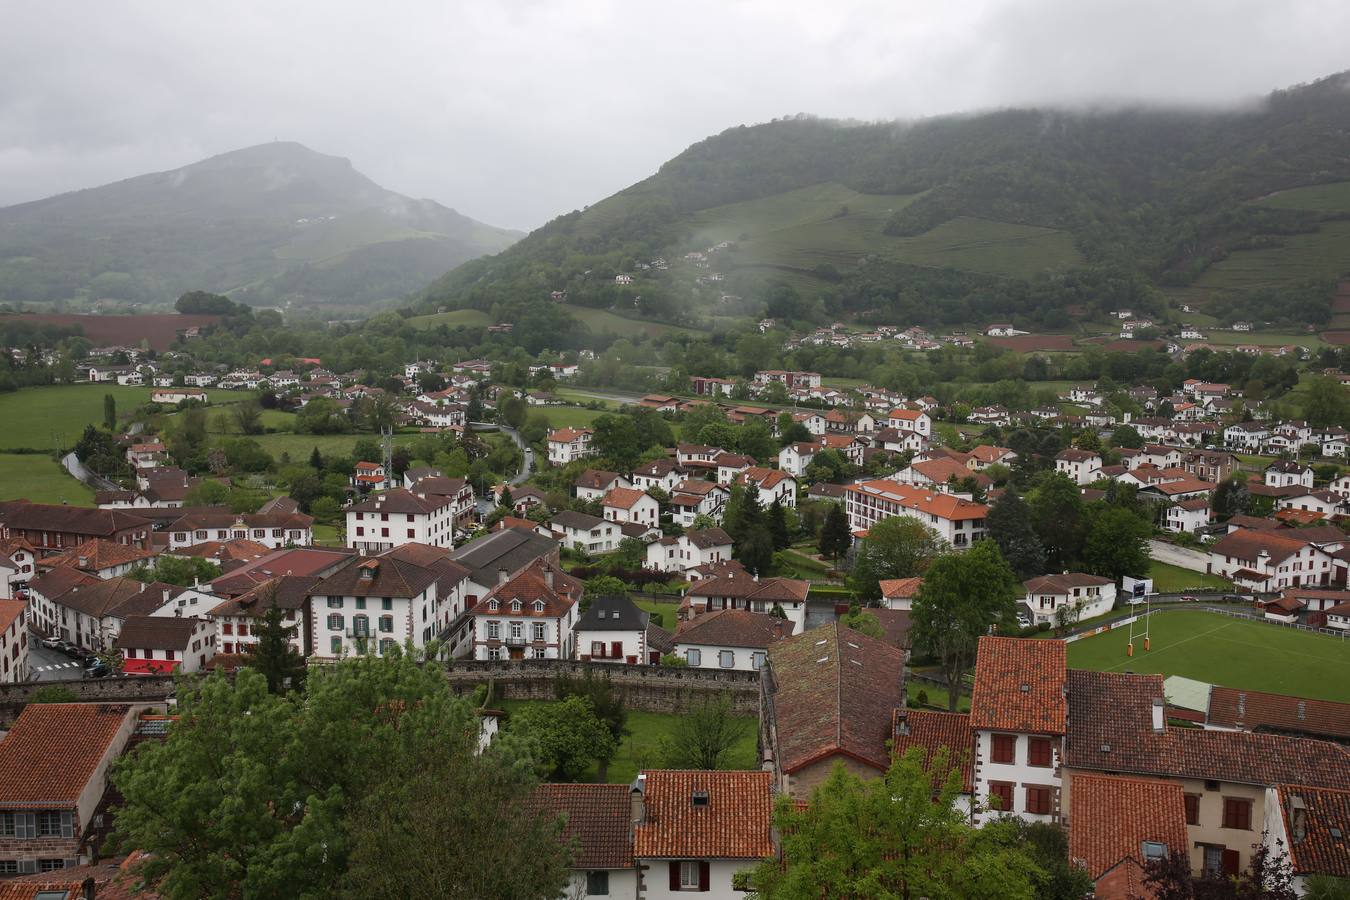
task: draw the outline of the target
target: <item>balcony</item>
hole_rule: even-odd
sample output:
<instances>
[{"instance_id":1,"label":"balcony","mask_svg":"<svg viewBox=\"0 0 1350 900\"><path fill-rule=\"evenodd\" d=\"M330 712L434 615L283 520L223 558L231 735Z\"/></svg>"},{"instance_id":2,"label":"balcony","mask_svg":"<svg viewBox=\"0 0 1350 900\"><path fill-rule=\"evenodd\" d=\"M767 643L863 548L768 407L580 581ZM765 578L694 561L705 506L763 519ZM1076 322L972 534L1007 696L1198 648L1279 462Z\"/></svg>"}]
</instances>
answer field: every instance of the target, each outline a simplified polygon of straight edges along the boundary
<instances>
[{"instance_id":1,"label":"balcony","mask_svg":"<svg viewBox=\"0 0 1350 900\"><path fill-rule=\"evenodd\" d=\"M525 646L528 640L523 636L508 636L503 639L503 643L509 646Z\"/></svg>"}]
</instances>

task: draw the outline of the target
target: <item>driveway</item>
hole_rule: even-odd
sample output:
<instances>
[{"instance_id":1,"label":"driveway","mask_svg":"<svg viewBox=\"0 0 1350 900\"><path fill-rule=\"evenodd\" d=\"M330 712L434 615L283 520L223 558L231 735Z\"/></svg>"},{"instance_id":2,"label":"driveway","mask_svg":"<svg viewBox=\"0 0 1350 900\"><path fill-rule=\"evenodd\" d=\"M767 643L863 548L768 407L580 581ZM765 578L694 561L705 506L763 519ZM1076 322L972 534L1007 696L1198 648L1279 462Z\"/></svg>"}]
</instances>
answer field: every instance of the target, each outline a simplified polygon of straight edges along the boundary
<instances>
[{"instance_id":1,"label":"driveway","mask_svg":"<svg viewBox=\"0 0 1350 900\"><path fill-rule=\"evenodd\" d=\"M59 651L42 647L39 636L30 631L29 640L30 681L39 682L78 679L82 677L83 667L79 661L72 659Z\"/></svg>"},{"instance_id":2,"label":"driveway","mask_svg":"<svg viewBox=\"0 0 1350 900\"><path fill-rule=\"evenodd\" d=\"M514 485L522 483L533 473L535 466L535 451L525 443L519 432L515 429L503 424L474 422L469 423L469 427L476 431L498 431L507 435L523 451L523 465L520 471L508 480L508 485ZM489 498L480 495L477 499L477 506L480 513L486 515L493 509L493 504Z\"/></svg>"},{"instance_id":3,"label":"driveway","mask_svg":"<svg viewBox=\"0 0 1350 900\"><path fill-rule=\"evenodd\" d=\"M1189 570L1201 573L1206 572L1209 561L1208 554L1195 550L1178 547L1167 542L1155 539L1149 541L1150 555L1153 559Z\"/></svg>"}]
</instances>

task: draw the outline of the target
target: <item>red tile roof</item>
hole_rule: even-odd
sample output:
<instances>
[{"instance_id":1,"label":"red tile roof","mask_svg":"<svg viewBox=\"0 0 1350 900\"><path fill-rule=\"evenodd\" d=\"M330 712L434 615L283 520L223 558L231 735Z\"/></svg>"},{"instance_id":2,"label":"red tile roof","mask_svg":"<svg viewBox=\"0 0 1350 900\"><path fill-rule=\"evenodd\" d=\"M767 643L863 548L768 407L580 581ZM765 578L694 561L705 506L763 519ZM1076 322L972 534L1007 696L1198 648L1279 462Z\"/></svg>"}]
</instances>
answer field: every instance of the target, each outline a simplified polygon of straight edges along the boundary
<instances>
[{"instance_id":1,"label":"red tile roof","mask_svg":"<svg viewBox=\"0 0 1350 900\"><path fill-rule=\"evenodd\" d=\"M674 635L674 642L679 645L686 645L764 649L790 635L792 628L790 621L763 613L740 609L723 609L699 615L692 619L680 623Z\"/></svg>"},{"instance_id":2,"label":"red tile roof","mask_svg":"<svg viewBox=\"0 0 1350 900\"><path fill-rule=\"evenodd\" d=\"M97 539L91 539L61 553L38 561L38 568L72 567L88 571L96 571L125 564L151 560L158 554L152 550L144 550L131 545Z\"/></svg>"},{"instance_id":3,"label":"red tile roof","mask_svg":"<svg viewBox=\"0 0 1350 900\"><path fill-rule=\"evenodd\" d=\"M883 599L912 599L916 594L924 579L920 576L907 578L891 579L884 579L879 582L881 592Z\"/></svg>"},{"instance_id":4,"label":"red tile roof","mask_svg":"<svg viewBox=\"0 0 1350 900\"><path fill-rule=\"evenodd\" d=\"M978 644L975 679L971 703L971 724L974 729L1057 735L1064 734L1066 715L1064 695L1066 646L1062 641L982 636Z\"/></svg>"},{"instance_id":5,"label":"red tile roof","mask_svg":"<svg viewBox=\"0 0 1350 900\"><path fill-rule=\"evenodd\" d=\"M14 622L23 616L27 607L27 602L18 600L0 600L0 634L6 632Z\"/></svg>"},{"instance_id":6,"label":"red tile roof","mask_svg":"<svg viewBox=\"0 0 1350 900\"><path fill-rule=\"evenodd\" d=\"M577 439L581 434L593 434L591 429L582 428L578 429L570 428L563 428L553 432L548 435L548 442L569 443Z\"/></svg>"},{"instance_id":7,"label":"red tile roof","mask_svg":"<svg viewBox=\"0 0 1350 900\"><path fill-rule=\"evenodd\" d=\"M644 783L645 817L635 828L634 855L640 858L758 859L771 856L774 850L770 834L772 810L770 791L771 773L758 771L706 771L657 770L643 772L639 777ZM694 792L707 792L707 805L697 806L693 803Z\"/></svg>"},{"instance_id":8,"label":"red tile roof","mask_svg":"<svg viewBox=\"0 0 1350 900\"><path fill-rule=\"evenodd\" d=\"M12 728L0 743L0 808L45 806L69 807L74 805L120 733L123 743L131 733L127 726L132 707L128 704L98 703L63 703L59 704L30 704L24 708Z\"/></svg>"},{"instance_id":9,"label":"red tile roof","mask_svg":"<svg viewBox=\"0 0 1350 900\"><path fill-rule=\"evenodd\" d=\"M892 715L903 703L903 650L832 623L782 641L769 649L771 696L777 735L777 763L783 771L790 773L835 754L847 755L882 772L889 766L890 754L886 743L892 739Z\"/></svg>"},{"instance_id":10,"label":"red tile roof","mask_svg":"<svg viewBox=\"0 0 1350 900\"><path fill-rule=\"evenodd\" d=\"M1266 730L1350 740L1350 704L1331 701L1214 686L1210 690L1207 722L1212 725L1249 730Z\"/></svg>"},{"instance_id":11,"label":"red tile roof","mask_svg":"<svg viewBox=\"0 0 1350 900\"><path fill-rule=\"evenodd\" d=\"M565 815L564 840L575 841L576 855L571 864L574 869L608 869L627 868L633 866L633 844L629 787L624 784L553 784L540 784L534 792L533 803L541 815L553 816L561 813Z\"/></svg>"},{"instance_id":12,"label":"red tile roof","mask_svg":"<svg viewBox=\"0 0 1350 900\"><path fill-rule=\"evenodd\" d=\"M902 484L888 479L880 479L847 485L846 492L860 495L864 497L880 496L903 507L929 513L948 520L977 520L986 518L988 511L987 506L928 488Z\"/></svg>"},{"instance_id":13,"label":"red tile roof","mask_svg":"<svg viewBox=\"0 0 1350 900\"><path fill-rule=\"evenodd\" d=\"M1131 858L1142 863L1142 844L1146 841L1164 843L1169 852L1188 851L1190 846L1186 825L1183 789L1181 783L1096 774L1073 774L1070 793L1069 846L1070 860L1084 868L1095 881L1123 859Z\"/></svg>"},{"instance_id":14,"label":"red tile roof","mask_svg":"<svg viewBox=\"0 0 1350 900\"><path fill-rule=\"evenodd\" d=\"M1278 795L1287 838L1287 849L1294 872L1298 875L1318 874L1350 879L1350 790L1323 789L1292 785L1278 785ZM1296 809L1301 804L1302 812ZM1339 835L1333 834L1335 828Z\"/></svg>"},{"instance_id":15,"label":"red tile roof","mask_svg":"<svg viewBox=\"0 0 1350 900\"><path fill-rule=\"evenodd\" d=\"M643 498L648 496L643 490L628 488L611 488L604 496L602 500L602 506L626 509L630 509Z\"/></svg>"},{"instance_id":16,"label":"red tile roof","mask_svg":"<svg viewBox=\"0 0 1350 900\"><path fill-rule=\"evenodd\" d=\"M974 775L974 733L970 726L969 714L913 709L896 709L893 720L894 735L893 752L899 757L912 748L919 747L925 750L925 766L929 764L937 752L944 749L948 752L948 765L961 771L963 790L968 793L973 791Z\"/></svg>"}]
</instances>

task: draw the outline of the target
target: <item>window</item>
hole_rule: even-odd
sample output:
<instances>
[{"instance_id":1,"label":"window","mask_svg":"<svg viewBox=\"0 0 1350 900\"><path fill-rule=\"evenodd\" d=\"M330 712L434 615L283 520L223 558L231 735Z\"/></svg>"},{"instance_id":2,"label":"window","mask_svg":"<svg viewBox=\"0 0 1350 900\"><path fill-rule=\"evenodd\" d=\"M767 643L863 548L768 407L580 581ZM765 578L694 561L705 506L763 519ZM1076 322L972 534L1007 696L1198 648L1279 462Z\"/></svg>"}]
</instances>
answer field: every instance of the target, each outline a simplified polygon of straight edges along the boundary
<instances>
[{"instance_id":1,"label":"window","mask_svg":"<svg viewBox=\"0 0 1350 900\"><path fill-rule=\"evenodd\" d=\"M1199 825L1199 814L1200 796L1195 794L1186 794L1184 797L1185 819L1187 825Z\"/></svg>"},{"instance_id":2,"label":"window","mask_svg":"<svg viewBox=\"0 0 1350 900\"><path fill-rule=\"evenodd\" d=\"M1225 797L1223 801L1224 805L1222 827L1227 828L1245 830L1251 830L1252 799Z\"/></svg>"},{"instance_id":3,"label":"window","mask_svg":"<svg viewBox=\"0 0 1350 900\"><path fill-rule=\"evenodd\" d=\"M1009 812L1013 810L1013 800L1014 784L1006 782L989 782L989 805L993 808L1003 812Z\"/></svg>"},{"instance_id":4,"label":"window","mask_svg":"<svg viewBox=\"0 0 1350 900\"><path fill-rule=\"evenodd\" d=\"M1212 845L1204 845L1203 869L1206 874L1216 874L1222 872L1223 854L1223 847Z\"/></svg>"},{"instance_id":5,"label":"window","mask_svg":"<svg viewBox=\"0 0 1350 900\"><path fill-rule=\"evenodd\" d=\"M500 631L500 623L496 622L489 622L487 628L487 635L489 640L499 640L501 636Z\"/></svg>"},{"instance_id":6,"label":"window","mask_svg":"<svg viewBox=\"0 0 1350 900\"><path fill-rule=\"evenodd\" d=\"M513 639L523 639L523 623L519 622L510 622L510 637Z\"/></svg>"},{"instance_id":7,"label":"window","mask_svg":"<svg viewBox=\"0 0 1350 900\"><path fill-rule=\"evenodd\" d=\"M1015 762L1016 736L1004 734L994 734L992 738L992 745L991 762L1010 764Z\"/></svg>"},{"instance_id":8,"label":"window","mask_svg":"<svg viewBox=\"0 0 1350 900\"><path fill-rule=\"evenodd\" d=\"M129 648L123 651L127 659L135 659L137 656L137 650L134 648Z\"/></svg>"},{"instance_id":9,"label":"window","mask_svg":"<svg viewBox=\"0 0 1350 900\"><path fill-rule=\"evenodd\" d=\"M686 650L686 656L687 664L692 667L697 667L701 666L701 650L691 648Z\"/></svg>"},{"instance_id":10,"label":"window","mask_svg":"<svg viewBox=\"0 0 1350 900\"><path fill-rule=\"evenodd\" d=\"M593 641L591 644L591 656L594 658L605 658L606 644L601 641Z\"/></svg>"},{"instance_id":11,"label":"window","mask_svg":"<svg viewBox=\"0 0 1350 900\"><path fill-rule=\"evenodd\" d=\"M1051 739L1034 737L1029 739L1028 754L1028 765L1038 767L1050 767L1052 763L1052 744Z\"/></svg>"},{"instance_id":12,"label":"window","mask_svg":"<svg viewBox=\"0 0 1350 900\"><path fill-rule=\"evenodd\" d=\"M361 637L365 637L369 636L369 620L367 616L363 615L356 615L353 620L353 631L355 636Z\"/></svg>"},{"instance_id":13,"label":"window","mask_svg":"<svg viewBox=\"0 0 1350 900\"><path fill-rule=\"evenodd\" d=\"M38 859L38 868L39 872L51 872L65 868L65 860L61 858L56 858Z\"/></svg>"},{"instance_id":14,"label":"window","mask_svg":"<svg viewBox=\"0 0 1350 900\"><path fill-rule=\"evenodd\" d=\"M366 607L366 598L362 597L355 597L355 608L359 610L364 610Z\"/></svg>"},{"instance_id":15,"label":"window","mask_svg":"<svg viewBox=\"0 0 1350 900\"><path fill-rule=\"evenodd\" d=\"M382 609L385 611L392 611L392 598L388 597L383 597L381 603L382 601Z\"/></svg>"},{"instance_id":16,"label":"window","mask_svg":"<svg viewBox=\"0 0 1350 900\"><path fill-rule=\"evenodd\" d=\"M328 616L327 625L329 630L336 631L341 631L344 627L344 617L340 614L335 613Z\"/></svg>"},{"instance_id":17,"label":"window","mask_svg":"<svg viewBox=\"0 0 1350 900\"><path fill-rule=\"evenodd\" d=\"M680 890L699 890L701 886L701 866L700 861L692 860L684 860L679 862L679 875L678 886Z\"/></svg>"},{"instance_id":18,"label":"window","mask_svg":"<svg viewBox=\"0 0 1350 900\"><path fill-rule=\"evenodd\" d=\"M497 661L501 659L501 652L500 648L494 648L489 648L487 652L487 658L492 661Z\"/></svg>"},{"instance_id":19,"label":"window","mask_svg":"<svg viewBox=\"0 0 1350 900\"><path fill-rule=\"evenodd\" d=\"M1168 849L1166 844L1162 842L1152 841L1143 841L1141 845L1141 853L1146 864L1151 861L1167 858Z\"/></svg>"},{"instance_id":20,"label":"window","mask_svg":"<svg viewBox=\"0 0 1350 900\"><path fill-rule=\"evenodd\" d=\"M735 661L735 656L734 651L728 650L723 650L719 652L719 666L723 668L730 668L734 667Z\"/></svg>"},{"instance_id":21,"label":"window","mask_svg":"<svg viewBox=\"0 0 1350 900\"><path fill-rule=\"evenodd\" d=\"M73 837L73 814L69 812L45 811L36 814L36 831L38 837Z\"/></svg>"},{"instance_id":22,"label":"window","mask_svg":"<svg viewBox=\"0 0 1350 900\"><path fill-rule=\"evenodd\" d=\"M392 633L393 627L393 617L388 615L379 617L379 631L386 633Z\"/></svg>"},{"instance_id":23,"label":"window","mask_svg":"<svg viewBox=\"0 0 1350 900\"><path fill-rule=\"evenodd\" d=\"M224 623L222 626L222 634L233 636L233 625L229 623Z\"/></svg>"},{"instance_id":24,"label":"window","mask_svg":"<svg viewBox=\"0 0 1350 900\"><path fill-rule=\"evenodd\" d=\"M759 651L752 652L752 667L757 671L761 669L764 663L766 655L765 652Z\"/></svg>"},{"instance_id":25,"label":"window","mask_svg":"<svg viewBox=\"0 0 1350 900\"><path fill-rule=\"evenodd\" d=\"M19 874L18 863L16 860L0 860L0 876L7 876Z\"/></svg>"},{"instance_id":26,"label":"window","mask_svg":"<svg viewBox=\"0 0 1350 900\"><path fill-rule=\"evenodd\" d=\"M331 596L327 598L328 609L341 609L343 606L343 598L339 596Z\"/></svg>"},{"instance_id":27,"label":"window","mask_svg":"<svg viewBox=\"0 0 1350 900\"><path fill-rule=\"evenodd\" d=\"M392 650L395 645L395 640L388 638L380 639L379 645L380 653L383 655L387 654Z\"/></svg>"},{"instance_id":28,"label":"window","mask_svg":"<svg viewBox=\"0 0 1350 900\"><path fill-rule=\"evenodd\" d=\"M415 529L409 527L406 531L406 537L410 539L415 538Z\"/></svg>"},{"instance_id":29,"label":"window","mask_svg":"<svg viewBox=\"0 0 1350 900\"><path fill-rule=\"evenodd\" d=\"M532 623L532 639L535 641L544 641L546 637L546 623Z\"/></svg>"},{"instance_id":30,"label":"window","mask_svg":"<svg viewBox=\"0 0 1350 900\"><path fill-rule=\"evenodd\" d=\"M1051 788L1042 786L1026 786L1026 795L1025 812L1032 814L1047 815L1051 813Z\"/></svg>"},{"instance_id":31,"label":"window","mask_svg":"<svg viewBox=\"0 0 1350 900\"><path fill-rule=\"evenodd\" d=\"M609 893L608 871L587 871L586 894L589 896L607 896Z\"/></svg>"},{"instance_id":32,"label":"window","mask_svg":"<svg viewBox=\"0 0 1350 900\"><path fill-rule=\"evenodd\" d=\"M16 836L16 814L11 812L0 813L0 837L11 837Z\"/></svg>"},{"instance_id":33,"label":"window","mask_svg":"<svg viewBox=\"0 0 1350 900\"><path fill-rule=\"evenodd\" d=\"M545 648L539 647L532 648L531 656L535 659L542 659L546 658L546 652Z\"/></svg>"},{"instance_id":34,"label":"window","mask_svg":"<svg viewBox=\"0 0 1350 900\"><path fill-rule=\"evenodd\" d=\"M341 655L343 649L342 638L339 636L332 636L330 639L330 653L335 656Z\"/></svg>"}]
</instances>

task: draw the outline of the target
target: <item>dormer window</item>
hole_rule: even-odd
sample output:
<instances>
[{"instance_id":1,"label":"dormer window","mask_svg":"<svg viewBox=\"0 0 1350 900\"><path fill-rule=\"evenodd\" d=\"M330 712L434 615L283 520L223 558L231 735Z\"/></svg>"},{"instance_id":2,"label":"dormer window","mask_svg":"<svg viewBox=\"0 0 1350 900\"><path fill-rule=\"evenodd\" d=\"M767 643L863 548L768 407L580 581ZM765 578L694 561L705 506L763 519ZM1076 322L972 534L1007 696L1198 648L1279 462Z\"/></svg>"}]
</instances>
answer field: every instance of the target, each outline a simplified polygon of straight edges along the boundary
<instances>
[{"instance_id":1,"label":"dormer window","mask_svg":"<svg viewBox=\"0 0 1350 900\"><path fill-rule=\"evenodd\" d=\"M516 599L511 602L511 612L520 612L522 609L522 604L520 600Z\"/></svg>"},{"instance_id":2,"label":"dormer window","mask_svg":"<svg viewBox=\"0 0 1350 900\"><path fill-rule=\"evenodd\" d=\"M488 606L490 610L495 611L499 610L499 603L495 598L489 602Z\"/></svg>"},{"instance_id":3,"label":"dormer window","mask_svg":"<svg viewBox=\"0 0 1350 900\"><path fill-rule=\"evenodd\" d=\"M710 797L708 791L696 790L692 792L691 802L693 807L698 808L710 806Z\"/></svg>"}]
</instances>

